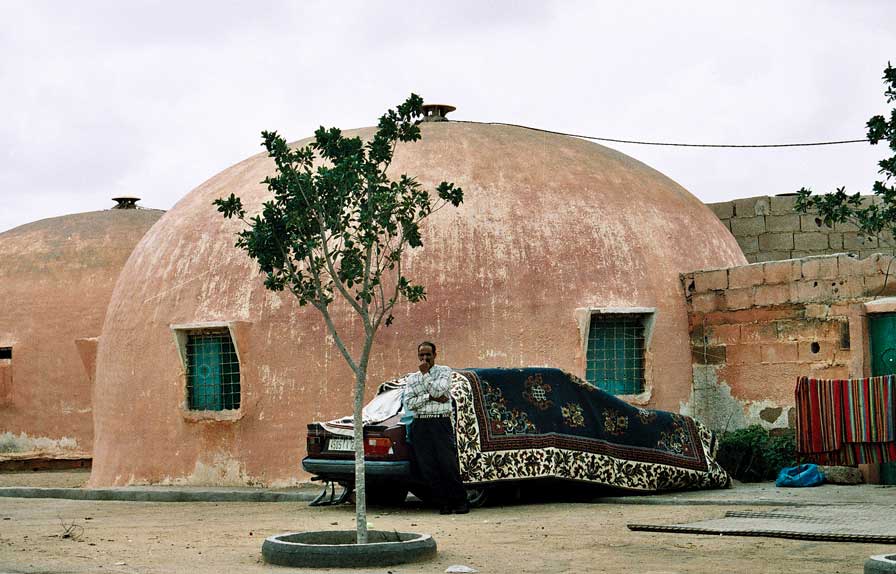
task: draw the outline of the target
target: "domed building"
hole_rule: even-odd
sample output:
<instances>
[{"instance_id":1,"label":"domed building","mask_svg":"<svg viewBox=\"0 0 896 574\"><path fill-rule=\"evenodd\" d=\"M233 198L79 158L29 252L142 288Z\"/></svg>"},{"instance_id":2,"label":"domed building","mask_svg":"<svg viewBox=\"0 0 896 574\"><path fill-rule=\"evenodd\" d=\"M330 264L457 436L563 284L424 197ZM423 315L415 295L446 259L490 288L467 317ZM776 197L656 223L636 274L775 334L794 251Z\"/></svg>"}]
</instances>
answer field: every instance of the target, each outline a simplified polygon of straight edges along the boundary
<instances>
[{"instance_id":1,"label":"domed building","mask_svg":"<svg viewBox=\"0 0 896 574\"><path fill-rule=\"evenodd\" d=\"M456 367L524 366L545 365L568 370L639 405L676 411L689 396L692 376L687 313L679 274L697 269L726 267L746 263L735 239L706 206L669 178L626 155L587 141L516 127L443 121L422 123L422 141L399 145L389 173L414 175L426 187L448 180L464 188L464 204L435 212L424 226L424 247L407 254L407 275L426 286L427 301L397 308L395 323L378 334L369 370L370 394L378 382L416 369L416 344L425 338L438 343L439 362ZM301 469L307 423L349 414L354 379L315 308L301 307L290 294L267 292L255 264L233 244L242 223L223 219L211 202L235 192L252 213L269 197L262 180L274 171L273 160L260 153L218 174L187 195L146 234L127 263L110 302L99 350L94 404L96 437L91 486L148 483L283 485L308 478ZM334 316L349 343L358 347L364 337L347 306L335 305ZM369 139L373 127L347 133Z\"/></svg>"},{"instance_id":2,"label":"domed building","mask_svg":"<svg viewBox=\"0 0 896 574\"><path fill-rule=\"evenodd\" d=\"M0 295L0 434L6 444L4 450L23 451L44 455L90 456L93 444L92 394L97 343L102 327L107 305L120 272L135 245L164 212L157 210L124 208L76 214L41 220L0 233ZM132 207L136 198L121 198L120 206Z\"/></svg>"}]
</instances>

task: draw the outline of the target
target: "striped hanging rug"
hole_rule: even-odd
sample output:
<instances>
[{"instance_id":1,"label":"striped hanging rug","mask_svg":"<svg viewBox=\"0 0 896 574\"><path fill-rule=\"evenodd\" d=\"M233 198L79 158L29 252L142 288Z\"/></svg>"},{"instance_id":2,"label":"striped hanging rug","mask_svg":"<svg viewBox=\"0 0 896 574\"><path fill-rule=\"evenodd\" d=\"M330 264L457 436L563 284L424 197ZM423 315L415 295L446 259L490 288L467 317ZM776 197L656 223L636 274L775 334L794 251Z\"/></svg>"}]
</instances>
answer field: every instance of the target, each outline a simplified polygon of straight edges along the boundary
<instances>
[{"instance_id":1,"label":"striped hanging rug","mask_svg":"<svg viewBox=\"0 0 896 574\"><path fill-rule=\"evenodd\" d=\"M896 419L894 413L896 402L896 374L858 379L815 379L803 376L798 379L795 392L797 431L797 452L803 459L830 465L850 465L896 461Z\"/></svg>"}]
</instances>

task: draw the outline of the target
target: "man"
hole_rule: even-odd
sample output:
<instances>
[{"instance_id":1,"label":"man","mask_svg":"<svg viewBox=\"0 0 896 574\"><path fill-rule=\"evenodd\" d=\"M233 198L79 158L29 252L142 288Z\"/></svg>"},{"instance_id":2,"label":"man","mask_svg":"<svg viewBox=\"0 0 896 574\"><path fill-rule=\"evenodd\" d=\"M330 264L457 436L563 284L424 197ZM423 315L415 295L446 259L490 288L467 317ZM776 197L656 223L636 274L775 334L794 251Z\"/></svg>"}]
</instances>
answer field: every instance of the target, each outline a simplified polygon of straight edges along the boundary
<instances>
[{"instance_id":1,"label":"man","mask_svg":"<svg viewBox=\"0 0 896 574\"><path fill-rule=\"evenodd\" d=\"M465 489L460 478L456 442L451 420L452 406L449 392L452 370L447 367L435 364L436 344L426 341L418 344L417 351L420 363L417 371L408 376L404 398L405 407L414 413L410 429L413 449L420 473L431 489L433 498L440 508L440 514L464 514L469 512Z\"/></svg>"}]
</instances>

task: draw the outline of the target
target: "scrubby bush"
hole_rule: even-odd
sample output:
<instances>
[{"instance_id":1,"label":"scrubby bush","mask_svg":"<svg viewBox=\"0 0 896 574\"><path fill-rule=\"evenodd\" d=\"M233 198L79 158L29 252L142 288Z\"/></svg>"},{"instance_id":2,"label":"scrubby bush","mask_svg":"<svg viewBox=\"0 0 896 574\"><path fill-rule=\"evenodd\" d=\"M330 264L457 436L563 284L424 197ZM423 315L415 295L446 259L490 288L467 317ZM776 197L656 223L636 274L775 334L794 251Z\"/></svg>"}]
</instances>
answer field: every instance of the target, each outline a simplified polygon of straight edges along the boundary
<instances>
[{"instance_id":1,"label":"scrubby bush","mask_svg":"<svg viewBox=\"0 0 896 574\"><path fill-rule=\"evenodd\" d=\"M781 468L796 465L796 451L795 434L792 429L776 429L774 436L759 424L745 428L723 433L720 438L717 458L719 462L732 477L743 482L757 482L775 479Z\"/></svg>"}]
</instances>

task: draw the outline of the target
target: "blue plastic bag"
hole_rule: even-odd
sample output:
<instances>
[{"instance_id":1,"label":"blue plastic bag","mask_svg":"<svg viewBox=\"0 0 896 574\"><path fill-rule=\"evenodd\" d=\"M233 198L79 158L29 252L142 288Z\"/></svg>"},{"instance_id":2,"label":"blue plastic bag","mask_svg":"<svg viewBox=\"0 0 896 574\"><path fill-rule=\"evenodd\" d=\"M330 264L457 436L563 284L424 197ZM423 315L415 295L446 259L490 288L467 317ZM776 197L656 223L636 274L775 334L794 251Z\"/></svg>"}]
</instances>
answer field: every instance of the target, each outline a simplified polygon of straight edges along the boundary
<instances>
[{"instance_id":1,"label":"blue plastic bag","mask_svg":"<svg viewBox=\"0 0 896 574\"><path fill-rule=\"evenodd\" d=\"M775 483L777 487L808 487L820 485L824 483L824 476L817 464L805 464L792 467L786 467L781 469Z\"/></svg>"}]
</instances>

